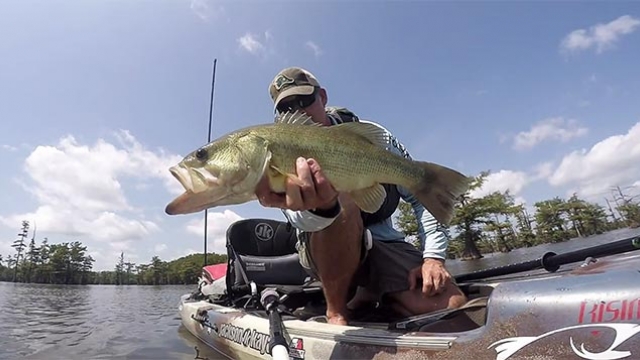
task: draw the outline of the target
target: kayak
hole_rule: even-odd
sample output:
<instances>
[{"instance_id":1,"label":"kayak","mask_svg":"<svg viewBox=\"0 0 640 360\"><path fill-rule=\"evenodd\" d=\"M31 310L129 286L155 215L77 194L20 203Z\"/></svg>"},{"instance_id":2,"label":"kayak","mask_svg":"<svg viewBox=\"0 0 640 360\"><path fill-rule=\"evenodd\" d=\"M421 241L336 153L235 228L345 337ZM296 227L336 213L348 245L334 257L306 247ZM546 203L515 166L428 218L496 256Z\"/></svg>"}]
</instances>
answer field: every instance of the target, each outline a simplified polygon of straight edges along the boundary
<instances>
[{"instance_id":1,"label":"kayak","mask_svg":"<svg viewBox=\"0 0 640 360\"><path fill-rule=\"evenodd\" d=\"M227 231L228 260L225 275L215 278L203 275L195 291L181 297L178 308L182 324L190 333L219 353L231 359L417 359L636 359L640 358L640 250L640 235L562 254L548 253L538 259L457 276L455 280L468 297L468 302L460 308L429 313L406 318L393 313L383 304L375 304L361 312L355 311L347 326L328 324L324 316L325 306L321 283L309 278L299 263L295 249L295 233L287 223L268 219L245 219L232 224Z\"/></svg>"}]
</instances>

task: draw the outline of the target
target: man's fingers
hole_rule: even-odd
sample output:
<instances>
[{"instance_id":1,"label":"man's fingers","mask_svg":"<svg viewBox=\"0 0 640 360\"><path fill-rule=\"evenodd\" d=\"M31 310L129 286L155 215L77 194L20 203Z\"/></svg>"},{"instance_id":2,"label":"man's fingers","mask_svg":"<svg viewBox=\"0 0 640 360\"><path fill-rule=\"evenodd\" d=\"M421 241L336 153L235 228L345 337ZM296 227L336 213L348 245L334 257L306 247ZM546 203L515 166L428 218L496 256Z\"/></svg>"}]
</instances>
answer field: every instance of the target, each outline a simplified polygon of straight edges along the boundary
<instances>
[{"instance_id":1,"label":"man's fingers","mask_svg":"<svg viewBox=\"0 0 640 360\"><path fill-rule=\"evenodd\" d=\"M281 208L285 206L286 204L286 199L284 195L282 194L271 193L267 193L259 196L258 199L261 205L267 207L274 207Z\"/></svg>"},{"instance_id":2,"label":"man's fingers","mask_svg":"<svg viewBox=\"0 0 640 360\"><path fill-rule=\"evenodd\" d=\"M268 179L264 176L257 185L255 191L257 197L260 204L265 207L277 207L282 208L286 203L284 194L279 194L272 192L270 188Z\"/></svg>"},{"instance_id":3,"label":"man's fingers","mask_svg":"<svg viewBox=\"0 0 640 360\"><path fill-rule=\"evenodd\" d=\"M310 158L307 161L311 173L315 182L315 187L317 196L322 200L326 201L333 198L337 195L332 185L329 181L325 176L318 162L314 159Z\"/></svg>"},{"instance_id":4,"label":"man's fingers","mask_svg":"<svg viewBox=\"0 0 640 360\"><path fill-rule=\"evenodd\" d=\"M286 208L293 210L301 210L303 206L303 202L301 193L299 188L291 179L287 179L286 190Z\"/></svg>"},{"instance_id":5,"label":"man's fingers","mask_svg":"<svg viewBox=\"0 0 640 360\"><path fill-rule=\"evenodd\" d=\"M303 203L309 205L310 202L314 202L316 198L316 190L312 172L308 163L304 158L299 157L296 162L297 174L300 181L299 184Z\"/></svg>"},{"instance_id":6,"label":"man's fingers","mask_svg":"<svg viewBox=\"0 0 640 360\"><path fill-rule=\"evenodd\" d=\"M432 294L430 295L435 295L441 292L441 284L442 284L441 280L441 276L436 276L435 278L434 276L433 283Z\"/></svg>"},{"instance_id":7,"label":"man's fingers","mask_svg":"<svg viewBox=\"0 0 640 360\"><path fill-rule=\"evenodd\" d=\"M433 288L431 282L423 278L423 284L422 289L423 295L427 296L431 296L431 292Z\"/></svg>"}]
</instances>

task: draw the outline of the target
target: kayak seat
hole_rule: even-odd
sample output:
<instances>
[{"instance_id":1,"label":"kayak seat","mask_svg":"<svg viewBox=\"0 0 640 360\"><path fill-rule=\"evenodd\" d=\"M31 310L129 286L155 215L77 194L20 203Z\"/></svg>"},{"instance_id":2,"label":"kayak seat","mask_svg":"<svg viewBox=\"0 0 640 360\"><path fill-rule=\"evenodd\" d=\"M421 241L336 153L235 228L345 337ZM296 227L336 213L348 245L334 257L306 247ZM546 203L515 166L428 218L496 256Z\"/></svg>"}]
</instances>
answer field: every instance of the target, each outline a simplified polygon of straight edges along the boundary
<instances>
[{"instance_id":1,"label":"kayak seat","mask_svg":"<svg viewBox=\"0 0 640 360\"><path fill-rule=\"evenodd\" d=\"M291 227L285 222L271 219L252 218L237 221L230 225L226 234L226 242L228 259L227 276L227 286L236 288L248 285L252 282L257 286L261 288L267 285L302 286L308 279L308 274L299 262L299 256L295 247L297 240L295 229Z\"/></svg>"}]
</instances>

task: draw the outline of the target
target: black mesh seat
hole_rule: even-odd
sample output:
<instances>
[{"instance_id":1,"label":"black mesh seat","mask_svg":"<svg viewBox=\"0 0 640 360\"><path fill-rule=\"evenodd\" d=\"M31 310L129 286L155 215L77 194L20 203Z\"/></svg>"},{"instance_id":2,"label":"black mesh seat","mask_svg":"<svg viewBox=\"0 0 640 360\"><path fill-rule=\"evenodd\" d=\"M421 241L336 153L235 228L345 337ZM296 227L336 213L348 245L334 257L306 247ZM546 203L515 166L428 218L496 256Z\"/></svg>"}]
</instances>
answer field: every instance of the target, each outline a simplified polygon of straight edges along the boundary
<instances>
[{"instance_id":1,"label":"black mesh seat","mask_svg":"<svg viewBox=\"0 0 640 360\"><path fill-rule=\"evenodd\" d=\"M294 227L288 228L286 222L269 219L261 219L246 219L238 221L229 226L226 236L229 262L227 272L227 284L236 288L246 285L251 281L258 285L303 285L309 276L299 262L299 257L295 247L297 239Z\"/></svg>"}]
</instances>

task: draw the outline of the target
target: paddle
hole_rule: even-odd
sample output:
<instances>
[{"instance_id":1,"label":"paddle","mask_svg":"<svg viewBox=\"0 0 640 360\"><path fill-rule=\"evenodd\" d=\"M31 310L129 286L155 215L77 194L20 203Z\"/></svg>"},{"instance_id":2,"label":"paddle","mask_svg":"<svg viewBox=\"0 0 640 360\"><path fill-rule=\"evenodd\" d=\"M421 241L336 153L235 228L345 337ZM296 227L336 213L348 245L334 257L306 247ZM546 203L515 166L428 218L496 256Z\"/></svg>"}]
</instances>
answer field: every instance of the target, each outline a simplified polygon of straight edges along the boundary
<instances>
[{"instance_id":1,"label":"paddle","mask_svg":"<svg viewBox=\"0 0 640 360\"><path fill-rule=\"evenodd\" d=\"M280 304L279 296L276 290L268 287L267 289L263 290L261 294L260 302L267 312L269 319L270 336L269 347L270 352L274 360L289 360L289 349L285 338L283 332L284 327L279 313L276 307Z\"/></svg>"},{"instance_id":2,"label":"paddle","mask_svg":"<svg viewBox=\"0 0 640 360\"><path fill-rule=\"evenodd\" d=\"M456 282L461 282L522 272L540 269L544 269L550 272L554 272L558 270L561 265L581 261L590 256L594 257L598 257L616 254L640 249L640 236L637 236L609 243L560 254L549 252L545 253L542 257L537 259L473 272L456 276L455 277Z\"/></svg>"}]
</instances>

